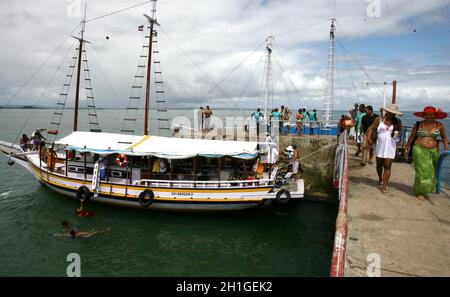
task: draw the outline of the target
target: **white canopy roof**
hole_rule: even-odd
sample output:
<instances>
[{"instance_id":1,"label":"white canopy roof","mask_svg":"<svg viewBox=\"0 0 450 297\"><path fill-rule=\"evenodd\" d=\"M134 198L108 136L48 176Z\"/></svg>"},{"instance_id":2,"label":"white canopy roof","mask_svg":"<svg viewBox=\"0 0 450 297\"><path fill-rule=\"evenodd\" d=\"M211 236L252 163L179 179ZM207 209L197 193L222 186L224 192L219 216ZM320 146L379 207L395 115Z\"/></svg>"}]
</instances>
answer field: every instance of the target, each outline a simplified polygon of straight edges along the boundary
<instances>
[{"instance_id":1,"label":"white canopy roof","mask_svg":"<svg viewBox=\"0 0 450 297\"><path fill-rule=\"evenodd\" d=\"M198 156L218 158L217 157L227 156L244 159L252 159L258 156L258 142L230 141L196 139L176 138L153 136L141 136L107 133L84 132L78 131L56 141L55 144L64 146L69 149L80 151L87 151L100 154L123 153L129 155L133 155L142 156L146 155L169 159L183 159Z\"/></svg>"}]
</instances>

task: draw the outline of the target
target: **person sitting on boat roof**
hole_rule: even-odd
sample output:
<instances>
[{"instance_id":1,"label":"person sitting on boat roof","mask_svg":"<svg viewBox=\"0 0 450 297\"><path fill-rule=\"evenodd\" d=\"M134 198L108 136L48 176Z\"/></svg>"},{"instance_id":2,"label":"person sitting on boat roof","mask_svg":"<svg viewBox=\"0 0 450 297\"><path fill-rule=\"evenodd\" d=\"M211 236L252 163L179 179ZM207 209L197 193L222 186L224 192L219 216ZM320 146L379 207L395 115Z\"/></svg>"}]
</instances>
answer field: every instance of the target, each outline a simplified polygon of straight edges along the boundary
<instances>
[{"instance_id":1,"label":"person sitting on boat roof","mask_svg":"<svg viewBox=\"0 0 450 297\"><path fill-rule=\"evenodd\" d=\"M38 150L39 146L41 141L46 140L47 140L43 135L42 137L41 131L44 131L41 129L36 129L31 135L32 144L33 146L32 150Z\"/></svg>"},{"instance_id":2,"label":"person sitting on boat roof","mask_svg":"<svg viewBox=\"0 0 450 297\"><path fill-rule=\"evenodd\" d=\"M286 160L290 167L292 172L297 173L299 164L298 160L299 156L299 153L296 145L295 144L287 147L285 152Z\"/></svg>"},{"instance_id":3,"label":"person sitting on boat roof","mask_svg":"<svg viewBox=\"0 0 450 297\"><path fill-rule=\"evenodd\" d=\"M20 140L20 147L21 147L23 151L28 151L26 150L30 149L30 140L26 134L23 134L21 139Z\"/></svg>"}]
</instances>

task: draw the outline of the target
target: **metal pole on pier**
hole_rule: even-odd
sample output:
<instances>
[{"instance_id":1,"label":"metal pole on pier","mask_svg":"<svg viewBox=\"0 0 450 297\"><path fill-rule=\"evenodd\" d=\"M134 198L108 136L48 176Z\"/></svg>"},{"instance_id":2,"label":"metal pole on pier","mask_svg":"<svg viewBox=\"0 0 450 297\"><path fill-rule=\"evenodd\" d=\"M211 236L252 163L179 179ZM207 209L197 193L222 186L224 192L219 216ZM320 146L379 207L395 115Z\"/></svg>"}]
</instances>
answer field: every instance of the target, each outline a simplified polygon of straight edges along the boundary
<instances>
[{"instance_id":1,"label":"metal pole on pier","mask_svg":"<svg viewBox=\"0 0 450 297\"><path fill-rule=\"evenodd\" d=\"M324 115L325 117L325 126L329 126L332 118L333 110L333 101L334 79L334 66L335 44L335 28L334 23L336 20L335 18L331 18L331 22L329 42L328 61L327 79L325 93L325 101L324 99L325 111Z\"/></svg>"}]
</instances>

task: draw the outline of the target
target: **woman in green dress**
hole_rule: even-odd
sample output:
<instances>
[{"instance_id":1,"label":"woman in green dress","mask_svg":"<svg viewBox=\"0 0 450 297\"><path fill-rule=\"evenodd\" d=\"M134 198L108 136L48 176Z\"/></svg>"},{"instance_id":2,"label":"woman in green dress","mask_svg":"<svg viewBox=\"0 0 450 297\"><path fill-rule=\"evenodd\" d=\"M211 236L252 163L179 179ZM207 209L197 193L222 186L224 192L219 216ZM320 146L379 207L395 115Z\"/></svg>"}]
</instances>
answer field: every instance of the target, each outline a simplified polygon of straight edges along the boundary
<instances>
[{"instance_id":1,"label":"woman in green dress","mask_svg":"<svg viewBox=\"0 0 450 297\"><path fill-rule=\"evenodd\" d=\"M424 108L423 112L417 112L413 114L424 119L423 120L415 124L404 152L406 158L408 156L412 143L414 142L412 152L414 168L415 168L414 192L417 198L422 201L425 199L425 195L434 191L436 184L435 166L436 166L438 158L438 145L437 138L440 136L443 142L444 149L448 151L448 137L446 133L444 125L435 119L443 119L447 117L446 113L431 106L428 106Z\"/></svg>"}]
</instances>

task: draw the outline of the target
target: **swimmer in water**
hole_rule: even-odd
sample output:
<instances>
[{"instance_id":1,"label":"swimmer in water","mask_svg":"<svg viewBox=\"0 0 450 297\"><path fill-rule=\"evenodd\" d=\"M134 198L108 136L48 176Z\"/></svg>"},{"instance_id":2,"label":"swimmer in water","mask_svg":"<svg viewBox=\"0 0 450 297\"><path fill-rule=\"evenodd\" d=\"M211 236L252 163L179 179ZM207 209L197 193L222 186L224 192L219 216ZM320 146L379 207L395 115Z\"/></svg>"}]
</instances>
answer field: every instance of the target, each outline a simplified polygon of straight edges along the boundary
<instances>
[{"instance_id":1,"label":"swimmer in water","mask_svg":"<svg viewBox=\"0 0 450 297\"><path fill-rule=\"evenodd\" d=\"M88 238L93 236L97 234L106 233L110 231L110 228L108 228L104 230L95 230L95 229L88 231L79 231L75 229L71 229L69 233L57 233L53 235L56 237L61 237L80 238Z\"/></svg>"},{"instance_id":2,"label":"swimmer in water","mask_svg":"<svg viewBox=\"0 0 450 297\"><path fill-rule=\"evenodd\" d=\"M71 223L67 221L63 221L62 224L64 228L71 228L71 230L67 233L57 233L53 235L56 237L69 237L73 238L77 237L82 238L88 238L92 236L97 234L106 233L110 231L110 227L104 230L96 230L94 229L90 231L79 231L72 227Z\"/></svg>"},{"instance_id":3,"label":"swimmer in water","mask_svg":"<svg viewBox=\"0 0 450 297\"><path fill-rule=\"evenodd\" d=\"M96 212L94 211L89 211L85 210L83 206L83 202L80 203L80 208L76 209L75 214L79 217L92 217L96 215Z\"/></svg>"}]
</instances>

